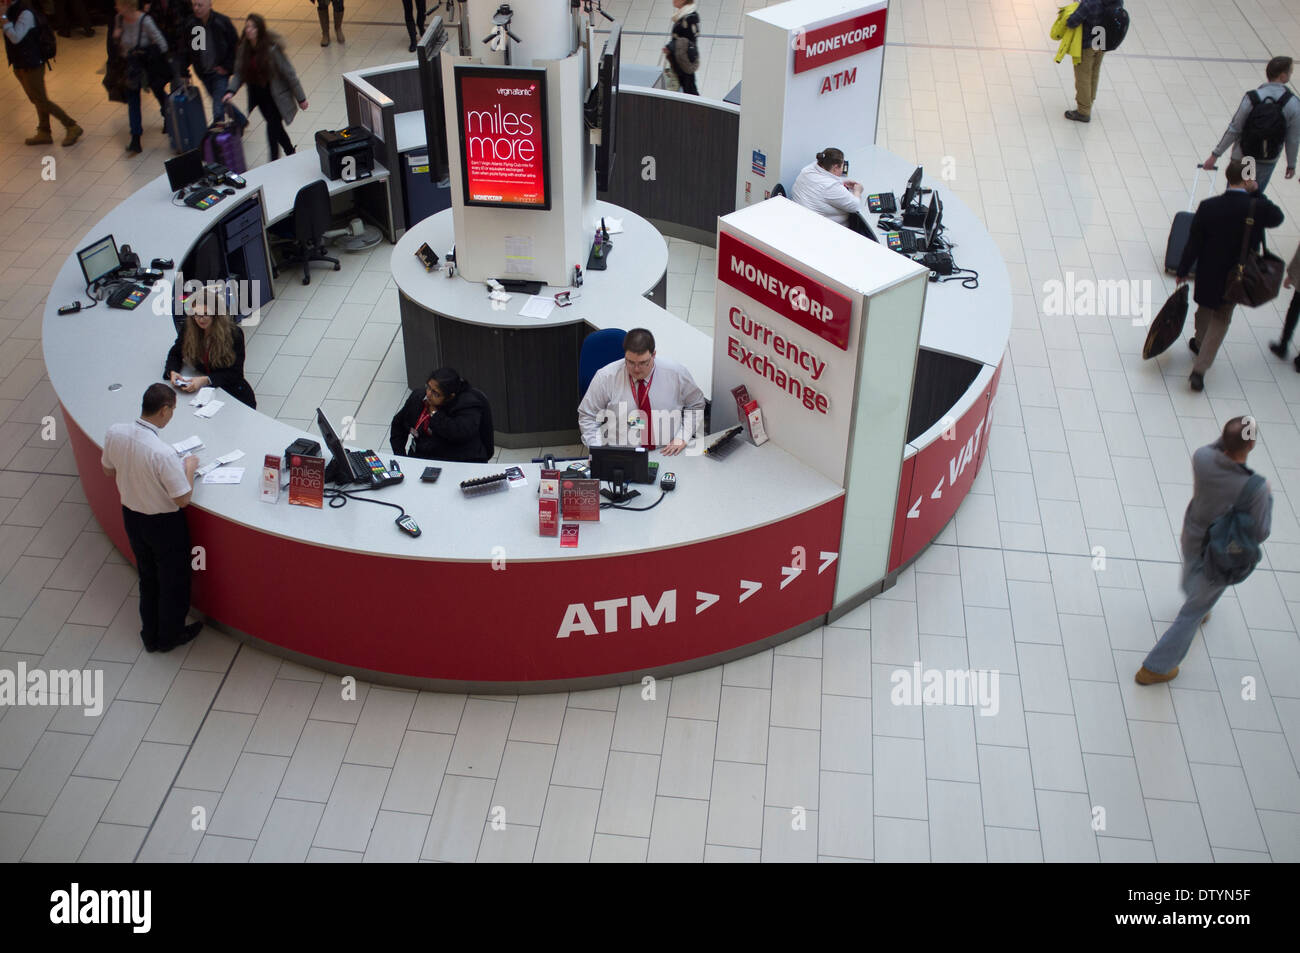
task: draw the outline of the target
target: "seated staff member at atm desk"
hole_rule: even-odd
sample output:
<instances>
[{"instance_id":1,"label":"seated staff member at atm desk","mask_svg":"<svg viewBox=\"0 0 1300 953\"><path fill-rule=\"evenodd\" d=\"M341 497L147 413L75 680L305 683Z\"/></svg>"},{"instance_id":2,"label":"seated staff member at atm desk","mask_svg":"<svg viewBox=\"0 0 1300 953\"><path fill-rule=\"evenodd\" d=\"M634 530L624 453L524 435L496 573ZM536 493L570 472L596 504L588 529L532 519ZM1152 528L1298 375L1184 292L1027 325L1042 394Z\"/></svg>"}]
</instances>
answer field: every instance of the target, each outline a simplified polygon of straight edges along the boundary
<instances>
[{"instance_id":1,"label":"seated staff member at atm desk","mask_svg":"<svg viewBox=\"0 0 1300 953\"><path fill-rule=\"evenodd\" d=\"M641 445L651 449L659 445L665 455L678 455L702 426L705 397L688 370L677 362L657 358L653 333L637 327L626 333L623 343L625 358L606 365L595 373L578 409L579 426L584 444L589 447L629 442L625 437L633 427L642 435Z\"/></svg>"},{"instance_id":2,"label":"seated staff member at atm desk","mask_svg":"<svg viewBox=\"0 0 1300 953\"><path fill-rule=\"evenodd\" d=\"M392 420L389 444L395 454L453 462L488 462L495 451L490 407L484 394L473 388L453 368L443 367L429 374L424 393L414 392Z\"/></svg>"},{"instance_id":3,"label":"seated staff member at atm desk","mask_svg":"<svg viewBox=\"0 0 1300 953\"><path fill-rule=\"evenodd\" d=\"M863 188L861 184L844 178L848 170L843 151L836 148L827 148L816 155L816 161L801 170L790 192L790 197L793 201L842 225L849 225L851 215L855 216L861 211Z\"/></svg>"},{"instance_id":4,"label":"seated staff member at atm desk","mask_svg":"<svg viewBox=\"0 0 1300 953\"><path fill-rule=\"evenodd\" d=\"M206 295L198 294L186 304L187 318L166 359L164 375L173 385L188 393L195 393L205 386L219 387L236 399L255 409L256 403L254 392L244 376L245 341L243 332L215 302L203 300ZM185 384L181 369L187 365L199 372Z\"/></svg>"}]
</instances>

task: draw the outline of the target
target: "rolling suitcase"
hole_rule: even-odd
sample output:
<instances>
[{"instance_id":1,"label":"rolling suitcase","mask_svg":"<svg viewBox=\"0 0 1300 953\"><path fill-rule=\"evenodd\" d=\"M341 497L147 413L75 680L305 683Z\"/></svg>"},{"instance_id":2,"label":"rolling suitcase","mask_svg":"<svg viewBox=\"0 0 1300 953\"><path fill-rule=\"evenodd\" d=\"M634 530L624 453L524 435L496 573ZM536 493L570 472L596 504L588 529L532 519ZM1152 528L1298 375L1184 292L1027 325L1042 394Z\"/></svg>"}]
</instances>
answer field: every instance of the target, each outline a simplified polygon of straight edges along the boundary
<instances>
[{"instance_id":1,"label":"rolling suitcase","mask_svg":"<svg viewBox=\"0 0 1300 953\"><path fill-rule=\"evenodd\" d=\"M231 172L242 174L247 170L241 135L236 122L224 120L210 125L203 143L203 158L205 163L214 163L222 165Z\"/></svg>"},{"instance_id":2,"label":"rolling suitcase","mask_svg":"<svg viewBox=\"0 0 1300 953\"><path fill-rule=\"evenodd\" d=\"M1165 256L1165 270L1167 274L1176 275L1184 249L1187 243L1194 214L1193 206L1196 201L1202 167L1198 165L1196 174L1190 196L1187 210L1177 213L1173 221L1168 238ZM1195 263L1194 261L1188 277L1195 277Z\"/></svg>"},{"instance_id":3,"label":"rolling suitcase","mask_svg":"<svg viewBox=\"0 0 1300 953\"><path fill-rule=\"evenodd\" d=\"M175 152L182 153L201 148L207 129L207 125L204 107L198 90L189 84L172 91L168 96L169 132L172 147Z\"/></svg>"}]
</instances>

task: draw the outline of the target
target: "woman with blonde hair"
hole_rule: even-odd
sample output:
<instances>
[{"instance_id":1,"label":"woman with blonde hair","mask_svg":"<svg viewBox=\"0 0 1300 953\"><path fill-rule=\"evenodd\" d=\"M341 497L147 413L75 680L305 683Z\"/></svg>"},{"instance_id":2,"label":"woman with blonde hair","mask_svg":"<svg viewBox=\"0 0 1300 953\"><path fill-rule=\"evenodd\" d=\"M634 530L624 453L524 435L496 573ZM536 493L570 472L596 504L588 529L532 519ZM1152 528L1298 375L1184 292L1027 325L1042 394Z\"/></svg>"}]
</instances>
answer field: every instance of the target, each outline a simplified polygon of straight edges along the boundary
<instances>
[{"instance_id":1,"label":"woman with blonde hair","mask_svg":"<svg viewBox=\"0 0 1300 953\"><path fill-rule=\"evenodd\" d=\"M244 376L245 340L242 329L235 325L220 304L223 298L213 295L197 295L192 304L187 304L185 322L167 356L164 377L180 390L193 394L205 386L219 387L238 400L255 409L256 403L254 392ZM188 380L180 373L183 367L193 368L195 372Z\"/></svg>"}]
</instances>

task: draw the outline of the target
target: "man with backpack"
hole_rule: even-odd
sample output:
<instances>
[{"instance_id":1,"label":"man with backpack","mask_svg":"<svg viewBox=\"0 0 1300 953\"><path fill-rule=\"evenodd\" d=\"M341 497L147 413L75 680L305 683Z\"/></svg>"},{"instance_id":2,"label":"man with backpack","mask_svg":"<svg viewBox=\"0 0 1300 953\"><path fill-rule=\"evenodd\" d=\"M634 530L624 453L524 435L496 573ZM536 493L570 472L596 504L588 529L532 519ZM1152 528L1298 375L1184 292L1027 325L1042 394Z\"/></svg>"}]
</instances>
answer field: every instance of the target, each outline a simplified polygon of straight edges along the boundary
<instances>
[{"instance_id":1,"label":"man with backpack","mask_svg":"<svg viewBox=\"0 0 1300 953\"><path fill-rule=\"evenodd\" d=\"M1144 661L1135 678L1137 684L1150 685L1169 681L1176 677L1198 627L1227 588L1245 580L1262 556L1259 545L1270 535L1273 500L1269 483L1244 464L1257 441L1257 423L1249 416L1229 419L1218 442L1197 449L1193 455L1193 494L1185 513L1181 539L1183 563L1182 587L1187 598L1176 618Z\"/></svg>"},{"instance_id":2,"label":"man with backpack","mask_svg":"<svg viewBox=\"0 0 1300 953\"><path fill-rule=\"evenodd\" d=\"M1293 62L1292 57L1280 56L1270 60L1266 67L1267 82L1256 89L1246 93L1227 130L1202 167L1208 170L1215 167L1216 160L1232 147L1232 158L1252 157L1254 161L1254 177L1263 193L1284 150L1286 155L1285 178L1290 179L1295 175L1297 151L1300 146L1300 100L1285 87L1291 78Z\"/></svg>"},{"instance_id":3,"label":"man with backpack","mask_svg":"<svg viewBox=\"0 0 1300 953\"><path fill-rule=\"evenodd\" d=\"M0 26L3 30L7 58L28 98L37 109L38 127L35 135L24 140L26 145L40 145L53 143L50 116L57 118L66 129L62 146L71 146L82 136L83 130L64 110L47 98L44 75L48 63L55 57L56 43L54 33L40 5L33 0L0 0Z\"/></svg>"},{"instance_id":4,"label":"man with backpack","mask_svg":"<svg viewBox=\"0 0 1300 953\"><path fill-rule=\"evenodd\" d=\"M1126 35L1129 25L1129 16L1123 5L1123 0L1080 0L1078 6L1066 21L1067 28L1083 27L1081 58L1075 65L1076 109L1065 112L1065 118L1084 123L1091 122L1091 110L1097 94L1102 59L1105 53L1117 49Z\"/></svg>"}]
</instances>

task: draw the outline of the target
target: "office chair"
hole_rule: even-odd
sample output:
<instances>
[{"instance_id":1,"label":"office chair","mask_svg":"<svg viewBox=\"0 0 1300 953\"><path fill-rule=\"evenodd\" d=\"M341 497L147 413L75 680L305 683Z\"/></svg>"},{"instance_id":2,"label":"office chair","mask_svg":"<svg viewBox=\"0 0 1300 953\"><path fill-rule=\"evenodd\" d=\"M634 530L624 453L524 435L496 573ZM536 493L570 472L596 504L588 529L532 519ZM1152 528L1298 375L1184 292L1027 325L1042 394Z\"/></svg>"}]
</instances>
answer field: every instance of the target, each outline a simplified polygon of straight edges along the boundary
<instances>
[{"instance_id":1,"label":"office chair","mask_svg":"<svg viewBox=\"0 0 1300 953\"><path fill-rule=\"evenodd\" d=\"M284 253L281 263L273 268L273 275L278 277L280 265L301 263L303 267L303 285L310 284L309 264L314 261L333 263L333 270L338 271L341 267L339 259L325 255L324 234L329 227L331 214L328 187L324 180L318 180L301 188L296 195L293 213L290 221L291 235L286 235L287 229L281 229L277 232L291 240L281 243Z\"/></svg>"},{"instance_id":2,"label":"office chair","mask_svg":"<svg viewBox=\"0 0 1300 953\"><path fill-rule=\"evenodd\" d=\"M580 354L579 373L579 399L585 395L595 373L603 367L625 356L622 345L626 330L610 328L590 333L583 341Z\"/></svg>"},{"instance_id":3,"label":"office chair","mask_svg":"<svg viewBox=\"0 0 1300 953\"><path fill-rule=\"evenodd\" d=\"M786 191L781 183L777 182L771 192L772 197L781 196L788 197Z\"/></svg>"}]
</instances>

